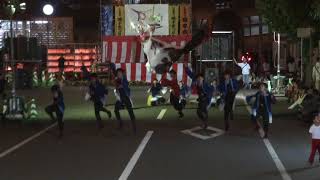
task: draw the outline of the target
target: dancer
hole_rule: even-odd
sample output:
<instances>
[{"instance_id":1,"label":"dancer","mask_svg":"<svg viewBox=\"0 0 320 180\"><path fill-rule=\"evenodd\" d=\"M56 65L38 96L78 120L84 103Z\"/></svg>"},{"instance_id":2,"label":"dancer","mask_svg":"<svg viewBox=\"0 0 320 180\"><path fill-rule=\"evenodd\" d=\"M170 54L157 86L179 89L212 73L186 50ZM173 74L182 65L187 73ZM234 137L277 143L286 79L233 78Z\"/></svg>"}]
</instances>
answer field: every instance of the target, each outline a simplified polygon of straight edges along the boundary
<instances>
[{"instance_id":1,"label":"dancer","mask_svg":"<svg viewBox=\"0 0 320 180\"><path fill-rule=\"evenodd\" d=\"M221 98L219 88L218 83L216 79L213 79L211 83L210 82L210 86L212 86L213 90L212 95L213 95L211 99L211 107L213 107L219 105L221 102Z\"/></svg>"},{"instance_id":2,"label":"dancer","mask_svg":"<svg viewBox=\"0 0 320 180\"><path fill-rule=\"evenodd\" d=\"M188 88L183 81L179 81L178 86L179 84L180 95L179 102L182 106L183 110L185 107L187 102L186 100L188 92Z\"/></svg>"},{"instance_id":3,"label":"dancer","mask_svg":"<svg viewBox=\"0 0 320 180\"><path fill-rule=\"evenodd\" d=\"M224 117L225 127L225 131L228 131L230 127L229 122L229 120L233 120L233 109L235 97L237 93L238 89L238 84L237 80L231 78L230 74L229 72L225 72L224 79L225 80L221 83L219 88L223 98L224 108Z\"/></svg>"},{"instance_id":4,"label":"dancer","mask_svg":"<svg viewBox=\"0 0 320 180\"><path fill-rule=\"evenodd\" d=\"M45 108L45 112L49 115L52 121L56 122L56 121L58 122L59 132L59 137L60 139L63 135L64 125L63 119L65 107L64 101L63 94L59 86L60 85L53 85L51 88L52 97L53 99L53 103ZM53 113L55 113L56 117L54 117Z\"/></svg>"},{"instance_id":5,"label":"dancer","mask_svg":"<svg viewBox=\"0 0 320 180\"><path fill-rule=\"evenodd\" d=\"M208 110L211 106L212 99L214 90L214 87L208 83L205 82L202 74L198 74L196 77L191 70L192 69L186 68L186 72L189 77L193 80L192 83L192 85L196 87L198 96L198 103L197 114L199 118L203 121L203 129L206 129L208 126Z\"/></svg>"},{"instance_id":6,"label":"dancer","mask_svg":"<svg viewBox=\"0 0 320 180\"><path fill-rule=\"evenodd\" d=\"M177 80L176 72L173 70L172 69L169 73L171 77L172 80L169 80L165 78L164 77L165 73L162 77L161 82L162 87L163 86L169 86L171 89L170 98L170 102L174 109L178 111L179 116L181 119L184 115L182 111L183 109L183 104L180 103L180 89Z\"/></svg>"},{"instance_id":7,"label":"dancer","mask_svg":"<svg viewBox=\"0 0 320 180\"><path fill-rule=\"evenodd\" d=\"M101 111L107 113L110 119L112 117L111 112L104 107L106 101L106 97L108 94L108 92L105 86L99 81L96 73L92 73L90 79L89 91L90 99L93 103L94 104L94 108L97 125L98 128L101 129L104 127L100 114Z\"/></svg>"},{"instance_id":8,"label":"dancer","mask_svg":"<svg viewBox=\"0 0 320 180\"><path fill-rule=\"evenodd\" d=\"M256 128L259 129L260 127L258 124L257 119L261 116L263 119L263 127L264 133L265 133L263 138L268 138L269 127L269 123L272 123L272 117L271 104L274 103L275 103L275 97L267 90L267 86L265 83L261 83L259 87L259 90L255 95L249 96L246 98L247 102L251 102L249 101L253 98L255 98L254 105L253 103L252 110L252 116L253 124L254 122Z\"/></svg>"},{"instance_id":9,"label":"dancer","mask_svg":"<svg viewBox=\"0 0 320 180\"><path fill-rule=\"evenodd\" d=\"M135 120L135 114L134 114L132 102L130 98L130 92L129 83L127 79L123 69L120 68L116 69L115 64L111 64L111 68L113 71L115 75L115 88L116 86L115 92L117 99L116 103L115 104L115 110L114 108L115 115L119 123L119 129L123 129L123 122L120 115L120 110L126 108L129 114L131 120L133 132L135 133L137 132Z\"/></svg>"}]
</instances>

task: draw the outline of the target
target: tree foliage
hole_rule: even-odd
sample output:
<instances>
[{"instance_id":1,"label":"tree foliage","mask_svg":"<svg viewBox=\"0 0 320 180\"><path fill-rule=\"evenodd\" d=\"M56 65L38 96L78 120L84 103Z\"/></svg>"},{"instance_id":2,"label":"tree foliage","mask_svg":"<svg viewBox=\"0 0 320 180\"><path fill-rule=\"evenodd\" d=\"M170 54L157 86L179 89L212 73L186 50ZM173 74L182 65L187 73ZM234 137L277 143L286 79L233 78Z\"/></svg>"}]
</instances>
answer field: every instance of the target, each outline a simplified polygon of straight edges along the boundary
<instances>
[{"instance_id":1,"label":"tree foliage","mask_svg":"<svg viewBox=\"0 0 320 180\"><path fill-rule=\"evenodd\" d=\"M296 29L300 27L313 27L317 28L319 24L320 20L320 0L305 0L301 1L291 0L257 0L257 8L260 14L272 30L290 35L296 34Z\"/></svg>"}]
</instances>

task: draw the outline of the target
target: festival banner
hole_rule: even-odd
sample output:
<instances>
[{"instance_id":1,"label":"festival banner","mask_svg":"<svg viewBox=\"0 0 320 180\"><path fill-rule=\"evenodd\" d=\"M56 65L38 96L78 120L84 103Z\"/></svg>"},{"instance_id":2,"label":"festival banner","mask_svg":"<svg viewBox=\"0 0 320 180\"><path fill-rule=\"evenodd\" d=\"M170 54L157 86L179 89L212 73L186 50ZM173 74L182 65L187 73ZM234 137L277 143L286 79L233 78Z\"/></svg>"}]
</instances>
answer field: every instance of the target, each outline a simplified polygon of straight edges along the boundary
<instances>
[{"instance_id":1,"label":"festival banner","mask_svg":"<svg viewBox=\"0 0 320 180\"><path fill-rule=\"evenodd\" d=\"M138 34L135 29L137 25L142 23L151 26L155 27L155 30L154 35L169 35L169 19L168 14L169 8L168 4L132 4L130 5L125 5L125 35L138 35Z\"/></svg>"},{"instance_id":2,"label":"festival banner","mask_svg":"<svg viewBox=\"0 0 320 180\"><path fill-rule=\"evenodd\" d=\"M108 36L112 36L113 34L113 6L103 6L102 9L102 29L103 35Z\"/></svg>"},{"instance_id":3,"label":"festival banner","mask_svg":"<svg viewBox=\"0 0 320 180\"><path fill-rule=\"evenodd\" d=\"M179 6L177 5L170 5L169 8L169 27L170 35L178 35L179 33Z\"/></svg>"},{"instance_id":4,"label":"festival banner","mask_svg":"<svg viewBox=\"0 0 320 180\"><path fill-rule=\"evenodd\" d=\"M186 35L191 34L191 6L187 4L182 4L184 5L180 5L180 35Z\"/></svg>"},{"instance_id":5,"label":"festival banner","mask_svg":"<svg viewBox=\"0 0 320 180\"><path fill-rule=\"evenodd\" d=\"M124 33L125 23L124 25L125 21L124 7L122 6L116 6L115 9L115 35L117 36L121 36L125 35Z\"/></svg>"}]
</instances>

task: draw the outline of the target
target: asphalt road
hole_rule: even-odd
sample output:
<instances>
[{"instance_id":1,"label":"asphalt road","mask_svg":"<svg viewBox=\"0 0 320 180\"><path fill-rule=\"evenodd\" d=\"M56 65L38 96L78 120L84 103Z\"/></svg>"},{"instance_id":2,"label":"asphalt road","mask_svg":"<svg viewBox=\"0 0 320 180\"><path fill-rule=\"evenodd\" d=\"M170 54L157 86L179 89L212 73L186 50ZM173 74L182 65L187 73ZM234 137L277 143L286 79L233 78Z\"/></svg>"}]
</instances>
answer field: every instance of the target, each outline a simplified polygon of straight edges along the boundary
<instances>
[{"instance_id":1,"label":"asphalt road","mask_svg":"<svg viewBox=\"0 0 320 180\"><path fill-rule=\"evenodd\" d=\"M131 130L129 118L127 112L123 111L126 126L124 130L120 131L116 129L117 124L114 118L109 120L104 115L106 128L101 131L96 130L92 108L90 104L80 99L73 100L82 93L76 88L70 88L65 91L66 101L71 105L67 108L65 135L61 140L57 139L57 130L53 128L10 153L0 158L0 180L116 180L123 174L128 174L128 180L250 180L291 180L320 180L319 166L311 167L306 164L309 153L310 139L307 125L297 120L295 114L286 110L287 102L279 101L274 107L274 119L270 129L269 146L252 127L246 107L240 99L236 103L235 119L231 123L231 131L211 139L204 140L183 133L180 131L202 125L198 119L193 105L188 105L184 118L179 119L177 113L169 106L149 108L139 108L135 110L138 127L138 132L135 136ZM0 128L0 154L51 124L43 116L39 122L31 123L12 123ZM223 115L216 109L211 109L210 114L210 126L223 130ZM138 88L133 90L134 95L135 107L144 107L145 97L145 88ZM163 108L167 110L161 120L156 119ZM285 168L285 172L280 172L277 166L279 160ZM145 141L146 133L154 131L149 140ZM270 146L279 158L277 160L270 151ZM214 132L199 132L203 136ZM39 103L39 107L44 106L46 100ZM43 96L46 91L42 91L38 96ZM128 163L132 170L127 171ZM145 146L140 148L144 141ZM136 158L136 163L131 162ZM288 173L287 179L284 173ZM27 94L31 92L21 92ZM82 110L72 110L78 108Z\"/></svg>"}]
</instances>

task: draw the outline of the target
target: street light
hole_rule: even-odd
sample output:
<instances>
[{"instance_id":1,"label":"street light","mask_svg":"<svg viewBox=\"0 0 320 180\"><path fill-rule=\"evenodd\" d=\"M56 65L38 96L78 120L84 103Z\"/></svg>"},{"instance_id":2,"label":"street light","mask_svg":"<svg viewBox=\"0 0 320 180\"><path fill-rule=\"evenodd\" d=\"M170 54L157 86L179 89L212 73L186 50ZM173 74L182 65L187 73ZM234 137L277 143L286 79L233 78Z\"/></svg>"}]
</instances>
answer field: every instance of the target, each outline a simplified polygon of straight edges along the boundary
<instances>
[{"instance_id":1,"label":"street light","mask_svg":"<svg viewBox=\"0 0 320 180\"><path fill-rule=\"evenodd\" d=\"M12 96L15 97L16 93L16 85L15 68L14 51L14 46L13 35L14 37L13 28L13 17L16 12L20 13L24 13L24 12L26 9L26 4L24 1L20 2L19 0L15 1L7 1L6 7L6 11L8 14L10 18L10 54L12 73L12 79L13 77L12 86Z\"/></svg>"},{"instance_id":2,"label":"street light","mask_svg":"<svg viewBox=\"0 0 320 180\"><path fill-rule=\"evenodd\" d=\"M46 16L47 24L46 22L47 34L47 48L49 48L49 42L50 38L49 31L49 21L48 16L52 15L54 11L54 7L50 4L45 4L43 7L43 12Z\"/></svg>"},{"instance_id":3,"label":"street light","mask_svg":"<svg viewBox=\"0 0 320 180\"><path fill-rule=\"evenodd\" d=\"M52 15L54 11L54 9L52 5L50 4L45 4L43 7L43 13L48 16Z\"/></svg>"}]
</instances>

